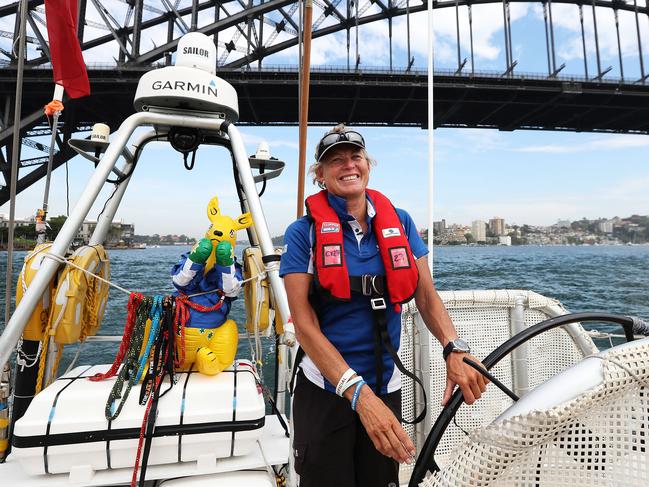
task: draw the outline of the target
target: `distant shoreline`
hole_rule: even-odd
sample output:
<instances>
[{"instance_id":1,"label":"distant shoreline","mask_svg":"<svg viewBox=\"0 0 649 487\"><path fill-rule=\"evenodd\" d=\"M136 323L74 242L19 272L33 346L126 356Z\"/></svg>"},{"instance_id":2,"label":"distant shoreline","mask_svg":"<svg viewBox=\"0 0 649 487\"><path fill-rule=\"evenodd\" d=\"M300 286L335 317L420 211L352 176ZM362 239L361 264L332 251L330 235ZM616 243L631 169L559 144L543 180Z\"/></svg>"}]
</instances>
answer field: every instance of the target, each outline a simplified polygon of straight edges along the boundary
<instances>
[{"instance_id":1,"label":"distant shoreline","mask_svg":"<svg viewBox=\"0 0 649 487\"><path fill-rule=\"evenodd\" d=\"M435 244L434 248L505 248L528 247L648 247L649 243L630 243L624 244L596 243L594 244L583 243L579 244L527 244L513 245L483 244L459 244L455 245ZM192 244L161 244L154 246L141 247L133 246L110 246L104 247L108 250L143 250L166 247L190 247ZM33 249L33 247L14 247L13 251L28 251ZM1 246L0 252L7 252L7 247Z\"/></svg>"},{"instance_id":2,"label":"distant shoreline","mask_svg":"<svg viewBox=\"0 0 649 487\"><path fill-rule=\"evenodd\" d=\"M148 245L145 247L141 247L136 244L129 246L105 245L105 249L110 250L143 250L155 248L166 247L185 247L193 245L193 243L178 243L174 244L162 244ZM35 245L15 245L13 250L18 251L28 251L33 249ZM0 245L0 251L7 251L6 245Z\"/></svg>"}]
</instances>

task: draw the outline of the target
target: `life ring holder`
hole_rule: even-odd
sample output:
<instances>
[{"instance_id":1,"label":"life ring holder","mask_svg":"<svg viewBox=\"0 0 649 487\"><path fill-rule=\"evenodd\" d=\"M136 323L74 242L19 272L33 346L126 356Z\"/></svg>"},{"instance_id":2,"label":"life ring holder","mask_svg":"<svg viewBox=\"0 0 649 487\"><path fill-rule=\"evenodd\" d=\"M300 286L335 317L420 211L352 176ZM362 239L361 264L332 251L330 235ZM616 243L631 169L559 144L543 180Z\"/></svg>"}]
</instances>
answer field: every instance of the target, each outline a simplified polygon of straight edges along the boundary
<instances>
[{"instance_id":1,"label":"life ring holder","mask_svg":"<svg viewBox=\"0 0 649 487\"><path fill-rule=\"evenodd\" d=\"M52 294L46 331L41 338L39 366L35 390L37 394L47 382L45 378L45 366L48 347L51 336L59 346L54 371L58 366L64 344L86 341L86 337L97 333L105 311L109 292L110 265L108 255L102 245L80 247L69 259L50 253L44 254L44 257L51 258L65 266L58 278L58 285ZM77 295L79 288L84 288L82 297ZM74 275L80 271L82 273L79 278ZM92 265L96 273L87 268Z\"/></svg>"}]
</instances>

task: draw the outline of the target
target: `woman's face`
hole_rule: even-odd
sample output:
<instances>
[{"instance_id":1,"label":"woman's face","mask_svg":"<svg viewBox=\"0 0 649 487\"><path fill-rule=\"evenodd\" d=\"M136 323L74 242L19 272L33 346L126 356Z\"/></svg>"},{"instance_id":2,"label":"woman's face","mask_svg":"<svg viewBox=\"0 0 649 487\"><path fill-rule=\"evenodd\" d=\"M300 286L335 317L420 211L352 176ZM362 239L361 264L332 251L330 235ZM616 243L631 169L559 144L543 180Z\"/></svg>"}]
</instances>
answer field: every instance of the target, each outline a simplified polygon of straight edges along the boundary
<instances>
[{"instance_id":1,"label":"woman's face","mask_svg":"<svg viewBox=\"0 0 649 487\"><path fill-rule=\"evenodd\" d=\"M328 191L336 195L347 199L364 195L368 182L370 169L369 162L362 154L360 149L353 145L342 144L339 146L331 149L330 153L328 153L316 171L316 176L319 181L324 183Z\"/></svg>"}]
</instances>

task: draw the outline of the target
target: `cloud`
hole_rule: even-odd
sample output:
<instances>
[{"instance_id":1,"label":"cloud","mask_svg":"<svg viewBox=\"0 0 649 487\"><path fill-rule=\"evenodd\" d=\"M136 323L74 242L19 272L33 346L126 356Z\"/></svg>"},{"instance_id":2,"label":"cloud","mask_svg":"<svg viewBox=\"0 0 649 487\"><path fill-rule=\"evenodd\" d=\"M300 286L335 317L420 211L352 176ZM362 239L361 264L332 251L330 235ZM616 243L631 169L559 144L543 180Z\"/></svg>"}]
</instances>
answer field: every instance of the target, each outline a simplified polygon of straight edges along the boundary
<instances>
[{"instance_id":1,"label":"cloud","mask_svg":"<svg viewBox=\"0 0 649 487\"><path fill-rule=\"evenodd\" d=\"M584 56L578 5L552 4L553 23L555 30L555 42L557 58L564 61L581 61ZM599 46L600 61L604 70L611 64L619 73L619 62L618 39L615 24L615 11L610 8L595 8L595 14L597 21L597 42ZM630 58L624 62L625 74L632 70L637 69L638 57L638 44L636 20L634 12L620 10L618 13L620 49L623 57L631 58L636 62L632 63ZM586 56L589 66L589 73L597 74L596 58L597 54L593 18L593 12L592 7L584 4L583 11ZM646 40L649 34L649 27L640 15L639 20L639 26L641 39ZM539 5L534 5L533 12L538 22L543 20L543 8ZM646 2L638 0L638 6L643 7Z\"/></svg>"},{"instance_id":2,"label":"cloud","mask_svg":"<svg viewBox=\"0 0 649 487\"><path fill-rule=\"evenodd\" d=\"M256 148L260 142L264 141L268 143L271 148L276 147L286 147L297 150L299 146L297 142L293 140L285 140L263 137L245 132L241 132L242 137L244 144L251 147Z\"/></svg>"},{"instance_id":3,"label":"cloud","mask_svg":"<svg viewBox=\"0 0 649 487\"><path fill-rule=\"evenodd\" d=\"M510 149L515 152L532 153L571 153L610 150L632 149L645 147L649 147L649 140L646 136L634 135L608 135L605 137L601 137L583 142L577 143L533 145Z\"/></svg>"}]
</instances>

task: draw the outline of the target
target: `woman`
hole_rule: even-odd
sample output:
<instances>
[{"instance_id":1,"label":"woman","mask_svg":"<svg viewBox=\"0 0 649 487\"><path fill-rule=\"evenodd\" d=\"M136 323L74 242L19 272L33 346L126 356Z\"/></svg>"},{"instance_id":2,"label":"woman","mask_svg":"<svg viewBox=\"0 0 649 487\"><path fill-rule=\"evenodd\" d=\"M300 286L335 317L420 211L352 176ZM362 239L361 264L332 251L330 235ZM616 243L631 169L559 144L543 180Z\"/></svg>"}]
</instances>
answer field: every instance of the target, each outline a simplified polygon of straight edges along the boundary
<instances>
[{"instance_id":1,"label":"woman","mask_svg":"<svg viewBox=\"0 0 649 487\"><path fill-rule=\"evenodd\" d=\"M299 364L293 404L295 470L300 476L300 487L378 487L399 485L398 462L409 462L414 458L415 447L400 425L400 376L394 361L400 338L400 304L414 297L424 322L444 347L447 369L447 383L443 403L448 400L456 383L462 388L466 402L471 405L485 390L486 382L482 376L461 361L469 351L467 343L458 338L452 323L434 287L426 259L427 249L417 232L415 224L405 211L393 208L388 199L380 193L367 188L371 165L362 134L339 125L324 135L317 146L311 173L323 191L306 199L308 215L291 224L285 234L286 250L282 257L281 270L299 343L305 354Z\"/></svg>"}]
</instances>

